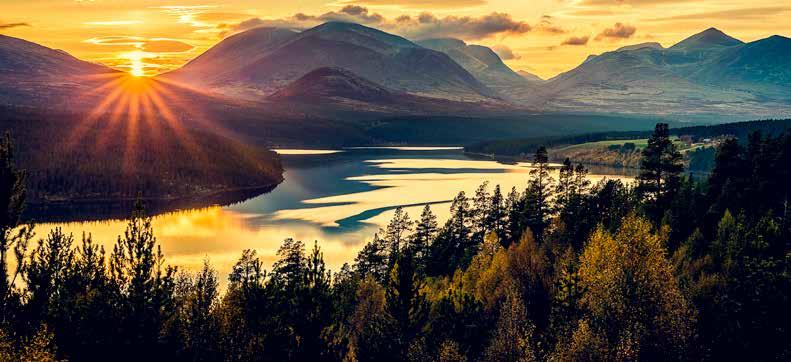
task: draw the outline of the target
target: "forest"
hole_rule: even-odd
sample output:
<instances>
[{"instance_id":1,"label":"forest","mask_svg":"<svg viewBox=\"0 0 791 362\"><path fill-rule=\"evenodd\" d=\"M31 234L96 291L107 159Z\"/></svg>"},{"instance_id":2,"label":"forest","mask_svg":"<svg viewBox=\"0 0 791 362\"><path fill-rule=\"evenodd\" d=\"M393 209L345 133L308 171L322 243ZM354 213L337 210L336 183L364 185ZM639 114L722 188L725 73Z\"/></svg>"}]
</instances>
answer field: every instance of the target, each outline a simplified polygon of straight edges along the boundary
<instances>
[{"instance_id":1,"label":"forest","mask_svg":"<svg viewBox=\"0 0 791 362\"><path fill-rule=\"evenodd\" d=\"M39 210L54 204L80 200L99 202L125 200L133 200L138 196L145 200L166 200L207 195L224 190L271 187L282 181L282 166L274 152L238 141L222 133L200 130L187 124L146 117L134 120L126 120L126 115L87 117L79 113L34 111L26 109L8 110L0 107L0 130L11 130L18 143L17 161L25 166L28 207L29 214L37 215Z\"/></svg>"},{"instance_id":2,"label":"forest","mask_svg":"<svg viewBox=\"0 0 791 362\"><path fill-rule=\"evenodd\" d=\"M243 250L230 275L220 277L207 259L201 272L189 273L168 265L140 202L111 250L104 250L88 235L69 235L58 230L36 237L35 226L20 218L27 198L24 163L16 161L9 136L0 145L0 361L174 360L193 361L478 361L791 360L791 314L786 311L791 295L791 217L788 204L791 181L791 131L767 136L755 131L743 139L729 138L718 146L712 172L705 180L688 178L667 124L657 124L641 156L639 176L633 185L612 179L590 184L585 166L565 160L555 180L544 146L534 150L533 167L524 189L501 190L499 185L482 184L471 196L460 192L451 203L449 219L441 225L429 206L413 218L398 208L392 220L364 246L355 259L338 270L328 271L318 243L286 239L277 253L279 259L268 270L253 250ZM227 288L220 288L219 278L227 278Z\"/></svg>"}]
</instances>

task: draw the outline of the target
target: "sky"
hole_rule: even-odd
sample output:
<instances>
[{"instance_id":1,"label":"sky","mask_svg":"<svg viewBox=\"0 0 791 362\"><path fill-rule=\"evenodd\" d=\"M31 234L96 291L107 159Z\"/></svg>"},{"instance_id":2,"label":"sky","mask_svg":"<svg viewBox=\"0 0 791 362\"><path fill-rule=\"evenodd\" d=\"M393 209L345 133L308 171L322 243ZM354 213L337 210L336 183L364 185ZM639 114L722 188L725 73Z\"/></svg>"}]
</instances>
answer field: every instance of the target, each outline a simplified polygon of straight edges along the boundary
<instances>
[{"instance_id":1,"label":"sky","mask_svg":"<svg viewBox=\"0 0 791 362\"><path fill-rule=\"evenodd\" d=\"M622 46L646 42L658 42L667 47L709 27L715 27L743 41L751 41L774 35L791 36L791 3L769 0L738 1L728 0L379 0L231 0L224 1L192 0L157 1L149 0L0 0L0 34L22 38L53 48L64 50L81 59L97 62L138 75L153 75L177 68L229 35L257 26L276 26L304 29L332 20L357 22L416 40L441 37L452 37L494 48L511 68L530 72L548 78L573 68L585 60L589 55L617 49Z\"/></svg>"}]
</instances>

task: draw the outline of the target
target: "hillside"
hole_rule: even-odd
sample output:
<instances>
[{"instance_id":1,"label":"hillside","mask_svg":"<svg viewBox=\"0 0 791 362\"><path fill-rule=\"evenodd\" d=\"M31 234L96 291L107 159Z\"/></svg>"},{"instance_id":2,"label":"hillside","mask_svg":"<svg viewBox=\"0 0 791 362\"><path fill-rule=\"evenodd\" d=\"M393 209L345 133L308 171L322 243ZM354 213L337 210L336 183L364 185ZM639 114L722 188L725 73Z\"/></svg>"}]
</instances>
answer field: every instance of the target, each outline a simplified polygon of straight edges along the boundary
<instances>
[{"instance_id":1,"label":"hillside","mask_svg":"<svg viewBox=\"0 0 791 362\"><path fill-rule=\"evenodd\" d=\"M176 71L166 74L161 77L197 85L206 86L223 93L252 99L271 94L315 69L327 67L343 68L390 89L417 95L461 101L476 101L497 99L497 95L444 53L422 47L406 39L371 28L356 24L336 22L329 22L296 34L270 29L253 29L223 40L203 55ZM230 67L225 66L227 53L235 54ZM202 75L209 74L209 78L204 79Z\"/></svg>"},{"instance_id":2,"label":"hillside","mask_svg":"<svg viewBox=\"0 0 791 362\"><path fill-rule=\"evenodd\" d=\"M576 68L552 78L529 97L521 100L533 107L546 110L577 110L628 113L647 113L673 115L737 115L757 117L770 117L787 116L791 111L791 89L788 82L791 76L791 43L788 38L774 36L746 44L711 27L668 48L652 43L632 45L591 57Z\"/></svg>"}]
</instances>

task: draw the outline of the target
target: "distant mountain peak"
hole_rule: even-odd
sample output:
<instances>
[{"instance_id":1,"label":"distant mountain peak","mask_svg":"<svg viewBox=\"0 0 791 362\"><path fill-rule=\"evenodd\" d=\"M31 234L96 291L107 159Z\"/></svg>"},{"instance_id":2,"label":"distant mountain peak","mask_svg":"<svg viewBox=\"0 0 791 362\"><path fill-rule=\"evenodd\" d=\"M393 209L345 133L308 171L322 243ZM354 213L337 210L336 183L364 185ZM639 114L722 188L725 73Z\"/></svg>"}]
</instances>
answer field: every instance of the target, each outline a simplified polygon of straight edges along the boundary
<instances>
[{"instance_id":1,"label":"distant mountain peak","mask_svg":"<svg viewBox=\"0 0 791 362\"><path fill-rule=\"evenodd\" d=\"M671 49L677 49L692 50L698 48L704 48L730 46L745 44L741 41L728 35L716 28L710 26L710 28L691 36L672 46Z\"/></svg>"},{"instance_id":2,"label":"distant mountain peak","mask_svg":"<svg viewBox=\"0 0 791 362\"><path fill-rule=\"evenodd\" d=\"M369 100L392 97L394 93L384 87L357 75L349 70L338 67L322 67L309 72L284 88L271 95L269 99L301 99L305 100L338 97L359 100Z\"/></svg>"},{"instance_id":3,"label":"distant mountain peak","mask_svg":"<svg viewBox=\"0 0 791 362\"><path fill-rule=\"evenodd\" d=\"M616 50L618 52L623 51L627 51L643 49L647 48L654 49L664 49L664 48L660 43L656 42L646 42L644 43L634 44L632 45L624 46Z\"/></svg>"}]
</instances>

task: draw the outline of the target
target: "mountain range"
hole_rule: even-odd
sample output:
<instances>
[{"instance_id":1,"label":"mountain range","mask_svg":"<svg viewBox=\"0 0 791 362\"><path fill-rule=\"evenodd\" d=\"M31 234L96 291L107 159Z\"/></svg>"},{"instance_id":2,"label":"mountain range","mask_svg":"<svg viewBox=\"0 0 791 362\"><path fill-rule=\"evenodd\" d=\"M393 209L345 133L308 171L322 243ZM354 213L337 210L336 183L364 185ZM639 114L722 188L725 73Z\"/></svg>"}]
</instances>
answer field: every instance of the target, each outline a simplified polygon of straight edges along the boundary
<instances>
[{"instance_id":1,"label":"mountain range","mask_svg":"<svg viewBox=\"0 0 791 362\"><path fill-rule=\"evenodd\" d=\"M524 103L544 110L587 110L593 112L644 113L673 115L698 114L769 116L788 114L791 104L791 86L788 81L791 76L791 39L777 35L746 44L711 27L666 49L655 43L624 47L618 50L590 57L579 66L547 81L531 99L523 99Z\"/></svg>"},{"instance_id":2,"label":"mountain range","mask_svg":"<svg viewBox=\"0 0 791 362\"><path fill-rule=\"evenodd\" d=\"M658 43L635 44L589 57L577 67L545 81L529 73L510 69L492 49L451 38L411 40L358 24L338 22L329 22L304 31L267 27L255 28L228 37L177 70L158 76L153 80L195 91L213 101L266 107L287 113L302 106L299 117L326 116L326 110L376 115L423 114L458 114L519 111L644 114L670 116L723 115L753 117L787 115L791 106L791 39L777 35L746 43L711 27L667 48ZM79 60L63 52L11 37L0 36L0 102L7 104L35 103L37 98L50 98L48 105L73 102L72 92L83 89L96 90L96 82L119 76L118 72L104 66Z\"/></svg>"}]
</instances>

